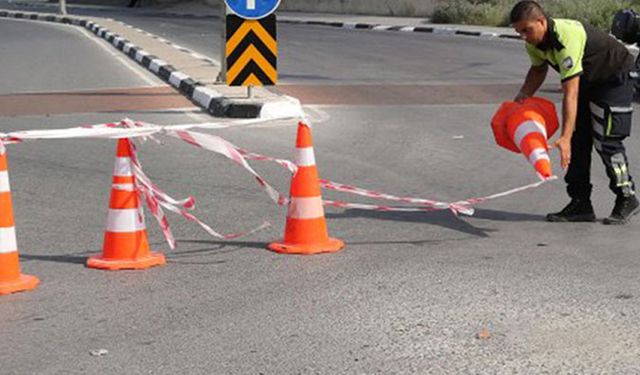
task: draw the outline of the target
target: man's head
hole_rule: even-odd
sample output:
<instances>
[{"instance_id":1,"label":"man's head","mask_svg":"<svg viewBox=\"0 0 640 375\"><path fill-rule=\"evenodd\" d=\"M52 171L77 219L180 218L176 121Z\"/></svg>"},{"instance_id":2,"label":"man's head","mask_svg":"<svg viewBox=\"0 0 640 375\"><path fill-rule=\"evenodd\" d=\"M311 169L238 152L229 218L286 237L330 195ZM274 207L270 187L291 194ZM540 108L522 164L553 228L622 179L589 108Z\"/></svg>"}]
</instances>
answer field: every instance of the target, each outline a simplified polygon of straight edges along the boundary
<instances>
[{"instance_id":1,"label":"man's head","mask_svg":"<svg viewBox=\"0 0 640 375\"><path fill-rule=\"evenodd\" d=\"M522 0L514 6L510 14L510 22L517 33L527 42L534 45L537 45L544 41L548 23L547 18L543 9L536 1L530 0Z\"/></svg>"}]
</instances>

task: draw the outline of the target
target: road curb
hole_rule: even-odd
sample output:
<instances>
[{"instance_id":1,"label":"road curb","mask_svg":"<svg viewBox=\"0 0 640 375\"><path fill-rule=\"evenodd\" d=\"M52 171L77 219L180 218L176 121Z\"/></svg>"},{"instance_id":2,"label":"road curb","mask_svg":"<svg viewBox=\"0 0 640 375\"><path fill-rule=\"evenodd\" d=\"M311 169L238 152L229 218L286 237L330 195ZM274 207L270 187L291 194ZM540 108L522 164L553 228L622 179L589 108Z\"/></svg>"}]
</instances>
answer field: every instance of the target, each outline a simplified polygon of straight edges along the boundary
<instances>
[{"instance_id":1,"label":"road curb","mask_svg":"<svg viewBox=\"0 0 640 375\"><path fill-rule=\"evenodd\" d=\"M429 33L445 35L471 36L485 38L512 39L517 40L521 39L516 33L505 33L483 30L483 26L478 26L477 29L472 28L462 28L442 26L423 26L393 25L374 23L355 23L335 21L313 20L303 20L288 16L278 16L278 22L290 24L298 24L333 27L339 28L350 29L378 31L389 31L410 32ZM146 12L145 15L166 16L199 19L220 19L219 15L213 14L201 14L177 12L165 12L160 10ZM36 4L22 3L21 6L42 7L48 5L42 4ZM99 11L103 9L95 8Z\"/></svg>"},{"instance_id":2,"label":"road curb","mask_svg":"<svg viewBox=\"0 0 640 375\"><path fill-rule=\"evenodd\" d=\"M430 33L442 35L453 35L472 36L486 38L517 39L521 39L518 35L512 34L503 34L494 32L478 30L479 31L445 27L419 26L407 26L361 23L335 22L328 21L306 20L300 20L288 18L279 18L278 22L293 24L301 24L319 26L327 26L348 29L353 29L377 31L390 31L409 32Z\"/></svg>"},{"instance_id":3,"label":"road curb","mask_svg":"<svg viewBox=\"0 0 640 375\"><path fill-rule=\"evenodd\" d=\"M140 47L94 22L82 18L66 16L27 12L0 10L0 17L60 23L82 27L90 31L97 36L103 39L145 68L175 88L189 99L212 115L218 117L241 118L271 118L300 116L302 111L300 102L295 98L284 96L280 100L260 102L241 102L225 97L222 93L195 80L186 74L177 70L167 62L145 51Z\"/></svg>"}]
</instances>

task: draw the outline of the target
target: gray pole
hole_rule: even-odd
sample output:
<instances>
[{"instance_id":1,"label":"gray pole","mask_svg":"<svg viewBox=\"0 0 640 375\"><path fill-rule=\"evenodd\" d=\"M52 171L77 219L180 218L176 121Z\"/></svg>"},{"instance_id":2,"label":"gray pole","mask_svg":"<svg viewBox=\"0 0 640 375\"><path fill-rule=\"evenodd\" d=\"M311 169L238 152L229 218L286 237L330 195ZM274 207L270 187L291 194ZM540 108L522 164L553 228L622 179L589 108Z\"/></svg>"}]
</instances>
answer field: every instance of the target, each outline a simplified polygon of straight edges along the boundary
<instances>
[{"instance_id":1,"label":"gray pole","mask_svg":"<svg viewBox=\"0 0 640 375\"><path fill-rule=\"evenodd\" d=\"M59 0L59 9L58 13L62 15L67 15L66 4L66 0Z\"/></svg>"},{"instance_id":2,"label":"gray pole","mask_svg":"<svg viewBox=\"0 0 640 375\"><path fill-rule=\"evenodd\" d=\"M227 68L226 63L226 14L227 16L226 3L222 0L221 1L221 13L220 13L222 29L221 34L221 38L220 71L216 79L216 83L221 84L226 84L226 72Z\"/></svg>"}]
</instances>

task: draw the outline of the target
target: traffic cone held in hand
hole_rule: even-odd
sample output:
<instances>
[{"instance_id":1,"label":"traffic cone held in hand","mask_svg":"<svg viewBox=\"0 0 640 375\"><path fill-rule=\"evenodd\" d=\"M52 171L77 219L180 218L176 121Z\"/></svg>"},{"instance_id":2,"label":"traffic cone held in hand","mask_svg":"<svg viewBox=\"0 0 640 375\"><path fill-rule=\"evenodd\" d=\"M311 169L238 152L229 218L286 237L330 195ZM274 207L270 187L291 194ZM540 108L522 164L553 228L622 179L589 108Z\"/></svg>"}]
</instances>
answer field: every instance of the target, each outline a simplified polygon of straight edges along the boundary
<instances>
[{"instance_id":1,"label":"traffic cone held in hand","mask_svg":"<svg viewBox=\"0 0 640 375\"><path fill-rule=\"evenodd\" d=\"M504 102L494 116L491 123L496 142L502 147L517 153L522 153L534 167L539 176L543 179L552 178L552 172L547 141L558 129L558 119L554 104L546 99L535 97L526 98L523 103L509 102Z\"/></svg>"},{"instance_id":2,"label":"traffic cone held in hand","mask_svg":"<svg viewBox=\"0 0 640 375\"><path fill-rule=\"evenodd\" d=\"M290 199L286 222L285 235L282 241L269 244L268 248L279 253L302 254L310 254L336 252L344 247L344 243L340 240L329 237L324 213L318 174L314 154L310 127L302 123L299 123L296 143L295 160L298 169L291 182Z\"/></svg>"},{"instance_id":3,"label":"traffic cone held in hand","mask_svg":"<svg viewBox=\"0 0 640 375\"><path fill-rule=\"evenodd\" d=\"M130 143L128 139L119 139L117 149L112 188L104 240L103 252L102 256L93 256L88 259L87 266L93 268L112 270L129 269L142 269L166 263L164 255L160 253L150 253L149 248L143 210L137 193L135 189L135 177L132 172Z\"/></svg>"},{"instance_id":4,"label":"traffic cone held in hand","mask_svg":"<svg viewBox=\"0 0 640 375\"><path fill-rule=\"evenodd\" d=\"M0 150L0 295L29 290L33 289L38 285L39 281L36 277L28 275L21 274L19 267L19 258L16 239L11 194L8 173L8 167L6 150Z\"/></svg>"}]
</instances>

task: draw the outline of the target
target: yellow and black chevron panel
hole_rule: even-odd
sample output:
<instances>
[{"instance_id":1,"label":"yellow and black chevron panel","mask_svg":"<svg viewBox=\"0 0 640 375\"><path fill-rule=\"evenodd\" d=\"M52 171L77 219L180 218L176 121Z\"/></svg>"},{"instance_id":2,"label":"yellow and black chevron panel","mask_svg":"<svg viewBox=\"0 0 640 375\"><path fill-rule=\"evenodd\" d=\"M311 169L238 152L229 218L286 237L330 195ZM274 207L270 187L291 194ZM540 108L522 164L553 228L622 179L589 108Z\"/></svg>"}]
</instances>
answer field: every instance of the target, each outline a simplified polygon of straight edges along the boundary
<instances>
[{"instance_id":1,"label":"yellow and black chevron panel","mask_svg":"<svg viewBox=\"0 0 640 375\"><path fill-rule=\"evenodd\" d=\"M246 20L234 15L226 15L226 33L227 85L232 86L258 86L275 85L277 81L277 54L276 15L272 14L262 19L256 20Z\"/></svg>"}]
</instances>

